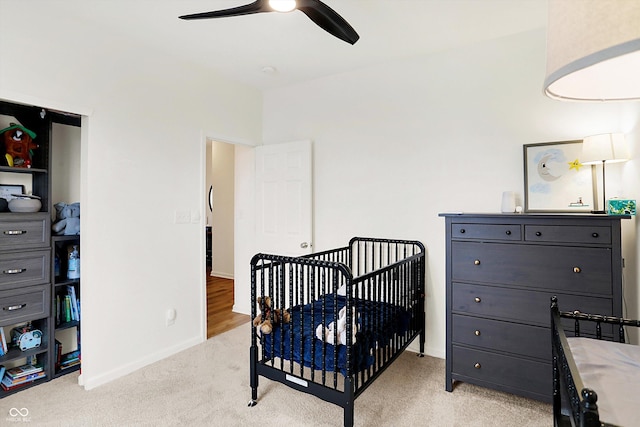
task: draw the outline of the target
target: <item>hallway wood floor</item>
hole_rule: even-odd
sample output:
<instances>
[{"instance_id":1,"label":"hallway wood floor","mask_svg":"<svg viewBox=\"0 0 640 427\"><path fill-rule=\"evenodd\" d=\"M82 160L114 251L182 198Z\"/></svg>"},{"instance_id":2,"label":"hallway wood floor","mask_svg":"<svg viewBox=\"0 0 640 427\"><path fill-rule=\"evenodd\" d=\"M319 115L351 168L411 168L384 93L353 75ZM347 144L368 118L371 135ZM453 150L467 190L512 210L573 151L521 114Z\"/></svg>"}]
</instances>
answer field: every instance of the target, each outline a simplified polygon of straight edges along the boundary
<instances>
[{"instance_id":1,"label":"hallway wood floor","mask_svg":"<svg viewBox=\"0 0 640 427\"><path fill-rule=\"evenodd\" d=\"M250 322L250 316L232 312L234 297L234 280L210 276L210 272L207 270L207 338L214 336L232 329L246 322Z\"/></svg>"}]
</instances>

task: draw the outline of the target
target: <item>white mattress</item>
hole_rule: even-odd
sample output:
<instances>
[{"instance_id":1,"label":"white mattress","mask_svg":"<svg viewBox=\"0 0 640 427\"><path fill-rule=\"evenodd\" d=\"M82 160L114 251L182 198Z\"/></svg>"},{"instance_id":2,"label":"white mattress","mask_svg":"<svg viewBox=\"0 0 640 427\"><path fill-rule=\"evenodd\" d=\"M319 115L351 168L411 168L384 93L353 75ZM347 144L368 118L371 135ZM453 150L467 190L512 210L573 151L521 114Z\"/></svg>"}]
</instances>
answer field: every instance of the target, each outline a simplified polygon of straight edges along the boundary
<instances>
[{"instance_id":1,"label":"white mattress","mask_svg":"<svg viewBox=\"0 0 640 427\"><path fill-rule=\"evenodd\" d=\"M568 338L569 345L585 387L592 389L598 394L597 404L599 409L600 421L626 427L640 425L640 411L638 400L640 393L640 346L586 338L574 338Z\"/></svg>"}]
</instances>

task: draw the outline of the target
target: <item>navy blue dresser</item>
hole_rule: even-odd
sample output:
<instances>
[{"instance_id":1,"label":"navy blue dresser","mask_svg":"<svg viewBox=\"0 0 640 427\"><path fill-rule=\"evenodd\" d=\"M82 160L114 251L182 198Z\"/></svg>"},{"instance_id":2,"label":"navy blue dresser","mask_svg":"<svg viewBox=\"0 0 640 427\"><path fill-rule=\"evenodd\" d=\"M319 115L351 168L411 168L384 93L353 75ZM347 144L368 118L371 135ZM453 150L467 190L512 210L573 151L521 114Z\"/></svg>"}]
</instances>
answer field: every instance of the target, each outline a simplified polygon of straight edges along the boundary
<instances>
[{"instance_id":1,"label":"navy blue dresser","mask_svg":"<svg viewBox=\"0 0 640 427\"><path fill-rule=\"evenodd\" d=\"M606 315L622 316L622 290L621 217L586 214L441 214L446 226L446 390L453 391L455 381L467 382L551 403L552 391L550 324L549 306L551 296L558 295L562 310L575 310Z\"/></svg>"}]
</instances>

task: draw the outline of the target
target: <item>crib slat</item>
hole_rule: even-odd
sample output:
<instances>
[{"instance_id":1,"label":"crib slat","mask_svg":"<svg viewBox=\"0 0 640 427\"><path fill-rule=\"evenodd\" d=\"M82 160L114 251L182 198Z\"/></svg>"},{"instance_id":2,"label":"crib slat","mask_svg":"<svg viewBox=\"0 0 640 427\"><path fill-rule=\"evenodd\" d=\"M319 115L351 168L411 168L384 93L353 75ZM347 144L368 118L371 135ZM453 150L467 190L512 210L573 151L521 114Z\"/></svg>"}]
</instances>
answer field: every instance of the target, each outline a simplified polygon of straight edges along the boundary
<instances>
[{"instance_id":1,"label":"crib slat","mask_svg":"<svg viewBox=\"0 0 640 427\"><path fill-rule=\"evenodd\" d=\"M311 266L309 268L310 299L312 302L316 300L315 277L315 267ZM312 341L311 348L311 360L315 362L316 347ZM313 365L310 367L311 381L315 381L315 370ZM314 304L311 304L311 319L315 319ZM312 328L315 325L311 325ZM305 329L301 329L302 332Z\"/></svg>"}]
</instances>

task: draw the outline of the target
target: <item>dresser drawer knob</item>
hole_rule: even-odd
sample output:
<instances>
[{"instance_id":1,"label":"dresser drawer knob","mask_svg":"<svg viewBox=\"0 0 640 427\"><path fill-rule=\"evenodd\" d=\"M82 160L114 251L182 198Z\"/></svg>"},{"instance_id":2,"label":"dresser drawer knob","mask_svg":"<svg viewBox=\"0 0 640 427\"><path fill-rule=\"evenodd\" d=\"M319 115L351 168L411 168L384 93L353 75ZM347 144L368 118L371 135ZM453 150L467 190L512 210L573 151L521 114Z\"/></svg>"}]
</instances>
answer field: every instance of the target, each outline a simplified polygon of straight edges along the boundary
<instances>
[{"instance_id":1,"label":"dresser drawer knob","mask_svg":"<svg viewBox=\"0 0 640 427\"><path fill-rule=\"evenodd\" d=\"M542 233L539 231L538 231L534 234L538 237L542 236Z\"/></svg>"},{"instance_id":2,"label":"dresser drawer knob","mask_svg":"<svg viewBox=\"0 0 640 427\"><path fill-rule=\"evenodd\" d=\"M505 234L510 236L512 234L510 230L508 230L505 232L507 233Z\"/></svg>"},{"instance_id":3,"label":"dresser drawer knob","mask_svg":"<svg viewBox=\"0 0 640 427\"><path fill-rule=\"evenodd\" d=\"M3 233L6 235L20 235L25 234L28 232L25 230L5 230Z\"/></svg>"},{"instance_id":4,"label":"dresser drawer knob","mask_svg":"<svg viewBox=\"0 0 640 427\"><path fill-rule=\"evenodd\" d=\"M3 307L3 310L6 311L14 311L19 310L27 306L26 302L25 304L21 304L10 306Z\"/></svg>"},{"instance_id":5,"label":"dresser drawer knob","mask_svg":"<svg viewBox=\"0 0 640 427\"><path fill-rule=\"evenodd\" d=\"M593 234L592 232L592 237L594 238L598 238L599 236L600 235L596 232L594 232Z\"/></svg>"},{"instance_id":6,"label":"dresser drawer knob","mask_svg":"<svg viewBox=\"0 0 640 427\"><path fill-rule=\"evenodd\" d=\"M467 231L463 228L464 229L460 229L460 233L463 234Z\"/></svg>"},{"instance_id":7,"label":"dresser drawer knob","mask_svg":"<svg viewBox=\"0 0 640 427\"><path fill-rule=\"evenodd\" d=\"M581 273L581 268L579 267L573 267L573 272L576 273Z\"/></svg>"},{"instance_id":8,"label":"dresser drawer knob","mask_svg":"<svg viewBox=\"0 0 640 427\"><path fill-rule=\"evenodd\" d=\"M3 274L18 274L22 273L26 271L26 268L21 268L17 269L11 269L3 270Z\"/></svg>"},{"instance_id":9,"label":"dresser drawer knob","mask_svg":"<svg viewBox=\"0 0 640 427\"><path fill-rule=\"evenodd\" d=\"M476 362L474 365L474 368L479 369L481 368L481 364Z\"/></svg>"},{"instance_id":10,"label":"dresser drawer knob","mask_svg":"<svg viewBox=\"0 0 640 427\"><path fill-rule=\"evenodd\" d=\"M475 330L474 334L476 335L474 336L480 336L481 334L482 333L478 330Z\"/></svg>"},{"instance_id":11,"label":"dresser drawer knob","mask_svg":"<svg viewBox=\"0 0 640 427\"><path fill-rule=\"evenodd\" d=\"M479 265L481 264L480 260L476 259L475 261L474 259L474 265Z\"/></svg>"},{"instance_id":12,"label":"dresser drawer knob","mask_svg":"<svg viewBox=\"0 0 640 427\"><path fill-rule=\"evenodd\" d=\"M474 300L476 303L480 303L481 302L481 298L479 297L475 297Z\"/></svg>"}]
</instances>

